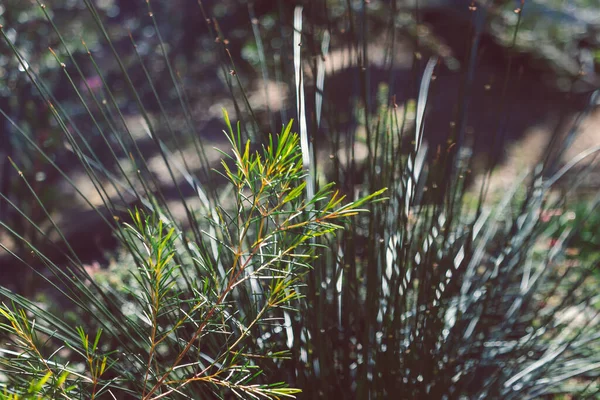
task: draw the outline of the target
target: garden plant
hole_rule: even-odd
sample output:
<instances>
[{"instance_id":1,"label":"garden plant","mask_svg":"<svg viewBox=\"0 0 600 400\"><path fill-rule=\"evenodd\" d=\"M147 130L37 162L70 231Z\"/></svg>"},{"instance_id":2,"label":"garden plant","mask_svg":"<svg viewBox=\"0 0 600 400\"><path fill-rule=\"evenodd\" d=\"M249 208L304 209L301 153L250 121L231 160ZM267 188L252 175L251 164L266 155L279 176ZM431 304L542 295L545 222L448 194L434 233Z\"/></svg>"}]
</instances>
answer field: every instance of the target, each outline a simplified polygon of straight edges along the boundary
<instances>
[{"instance_id":1,"label":"garden plant","mask_svg":"<svg viewBox=\"0 0 600 400\"><path fill-rule=\"evenodd\" d=\"M557 61L542 74L561 75L556 89L570 99L538 160L533 160L500 191L494 183L503 163L502 150L517 112L511 101L511 84L549 90L524 72L530 60L517 52L527 47L529 2L448 1L460 10L462 52L430 28L447 11L436 2L327 0L311 1L138 1L40 1L0 3L0 75L0 110L5 144L0 196L0 267L7 282L0 282L0 399L188 399L380 398L483 399L594 398L600 395L600 315L597 195L580 191L594 174L599 146L591 147L567 160L564 156L599 100L592 77ZM504 59L493 78L480 60L500 48ZM69 214L79 204L92 216L79 219ZM176 49L193 35L196 48ZM213 101L220 112L207 124ZM492 100L478 101L478 93L491 93ZM184 17L176 5L191 7ZM562 35L557 47L569 49ZM46 34L35 42L35 29ZM200 77L210 78L203 90Z\"/></svg>"}]
</instances>

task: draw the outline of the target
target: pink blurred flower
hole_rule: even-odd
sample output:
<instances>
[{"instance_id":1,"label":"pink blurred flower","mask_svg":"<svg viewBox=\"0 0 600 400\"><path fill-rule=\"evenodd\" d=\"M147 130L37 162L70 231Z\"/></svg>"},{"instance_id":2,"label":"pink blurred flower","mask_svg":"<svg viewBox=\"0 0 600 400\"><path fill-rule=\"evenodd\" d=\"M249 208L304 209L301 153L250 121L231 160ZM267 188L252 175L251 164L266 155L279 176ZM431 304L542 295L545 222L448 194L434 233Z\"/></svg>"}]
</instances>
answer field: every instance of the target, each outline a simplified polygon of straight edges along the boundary
<instances>
[{"instance_id":1,"label":"pink blurred flower","mask_svg":"<svg viewBox=\"0 0 600 400\"><path fill-rule=\"evenodd\" d=\"M86 90L88 86L89 88L94 92L102 88L102 82L101 78L97 75L93 76L85 79L85 83L84 81L80 86L81 90Z\"/></svg>"}]
</instances>

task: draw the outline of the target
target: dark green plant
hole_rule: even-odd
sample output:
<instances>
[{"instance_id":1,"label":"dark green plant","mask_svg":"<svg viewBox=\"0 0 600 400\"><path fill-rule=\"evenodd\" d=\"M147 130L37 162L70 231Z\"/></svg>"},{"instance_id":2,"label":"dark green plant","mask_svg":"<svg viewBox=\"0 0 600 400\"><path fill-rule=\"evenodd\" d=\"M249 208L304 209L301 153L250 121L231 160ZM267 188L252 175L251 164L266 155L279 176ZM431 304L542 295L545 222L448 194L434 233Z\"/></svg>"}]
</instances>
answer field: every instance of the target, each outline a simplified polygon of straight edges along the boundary
<instances>
[{"instance_id":1,"label":"dark green plant","mask_svg":"<svg viewBox=\"0 0 600 400\"><path fill-rule=\"evenodd\" d=\"M11 306L3 305L0 311L7 321L0 328L9 335L1 362L8 381L4 384L8 393L25 395L32 389L31 382L39 382L34 389L45 398L95 398L107 394L121 398L124 394L147 399L189 395L193 397L230 392L242 398L258 396L266 398L294 397L301 390L288 388L285 384L256 383L267 380L255 359L272 359L275 364L290 356L276 342L259 342L261 332L279 324L285 310L292 310L302 293L298 290L314 256L315 239L341 228L337 221L361 212L358 207L380 193L342 205L343 198L326 186L305 201L305 184L298 135L291 133L291 123L268 145L262 155L250 153L249 141L243 144L239 128L236 135L225 113L233 155L229 157L233 165L223 162L225 173L233 188L234 206L230 209L219 207L214 215L196 215L209 224L200 241L193 241L158 208L146 218L138 209L131 213L131 221L118 228L123 246L129 250L136 268L130 272L137 282L118 294L114 288L95 285L83 266L75 263L70 272L52 264L53 272L68 285L62 289L82 311L91 313L98 330L93 341L88 336L88 328L76 327L22 297L2 290L13 302ZM59 355L58 350L66 345L68 356Z\"/></svg>"},{"instance_id":2,"label":"dark green plant","mask_svg":"<svg viewBox=\"0 0 600 400\"><path fill-rule=\"evenodd\" d=\"M496 203L486 201L497 158L477 171L471 154L478 139L468 129L482 29L465 32L465 42L471 43L467 59L453 60L436 41L426 41L418 10L401 11L397 3L338 1L306 2L307 10L295 8L293 17L283 1L265 26L246 3L254 45L246 44L245 53L264 79L273 76L296 92L297 138L288 124L278 138L269 139L262 126L278 124L272 110L256 111L243 84L251 73L233 54L226 27L211 19L210 7L198 1L212 39L209 51L220 61L218 76L230 92L240 124L227 133L235 154L218 169L230 185L208 179L211 165L196 131L187 94L161 38L157 46L183 121L171 117L147 58L134 48L130 54L110 47L113 43L92 1L83 0L121 71L128 96L155 153L149 155L124 120L123 111L92 50L89 61L102 81L101 91L82 90L70 79L81 76L80 64L64 46L56 46L53 53L89 117L86 121L72 120L32 71L27 73L50 108L70 147L103 200L98 215L112 226L123 247L116 252L117 267L92 273L69 247L62 249L67 261L58 264L29 246L39 262L31 266L48 273L59 298L67 298L77 307L61 322L46 308L4 289L0 292L14 303L3 309L6 336L37 357L36 377L15 375L6 395L41 388L47 396L73 389L73 397L119 391L122 396L225 397L227 392L254 399L259 389L272 396L297 393L272 391L271 382L286 382L302 391L303 398L538 398L563 395L597 396L600 365L597 282L592 279L599 260L593 255L577 264L563 262L586 228L577 221L566 229L548 225L547 214L565 202L553 188L576 162L560 167L556 160L576 135L580 117L565 137L556 134L534 169L514 178L514 185ZM428 125L440 116L427 113L438 98L442 64L454 67L460 60L460 87L451 105L452 122L441 146L431 146ZM403 101L396 97L395 64L401 34L415 34L410 80ZM363 203L370 212L356 216L349 228L336 237L322 234L337 228L329 219L344 216L387 186L388 201ZM497 146L510 111L508 90L501 90L499 106L490 117L500 125L489 147ZM123 59L138 58L148 96L142 96ZM67 375L75 387L60 384L68 359L78 359L86 373ZM525 3L507 33L514 47L527 7ZM371 73L372 44L382 42L383 66ZM20 365L19 353L7 348L2 355L3 369ZM345 50L342 66L330 71L325 67L334 50ZM333 180L350 200L350 207L342 206L327 180ZM89 144L88 130L98 133L108 156ZM506 89L514 78L510 55L507 69L500 79ZM328 96L337 91L350 95L341 105ZM5 34L5 41L18 61L22 55ZM597 199L587 202L589 216L597 209ZM596 100L592 97L580 116L585 118ZM156 15L148 2L149 18L157 29ZM69 343L72 348L53 354L60 343ZM163 162L162 181L155 167L156 159ZM206 382L185 381L201 372ZM384 76L375 96L372 81ZM574 161L591 156L600 149L590 149ZM567 192L577 187L577 181L567 181ZM190 147L199 169L191 168ZM260 157L253 152L263 144L265 149ZM21 122L9 119L18 133ZM140 209L129 216L120 209ZM31 144L46 160L48 154Z\"/></svg>"}]
</instances>

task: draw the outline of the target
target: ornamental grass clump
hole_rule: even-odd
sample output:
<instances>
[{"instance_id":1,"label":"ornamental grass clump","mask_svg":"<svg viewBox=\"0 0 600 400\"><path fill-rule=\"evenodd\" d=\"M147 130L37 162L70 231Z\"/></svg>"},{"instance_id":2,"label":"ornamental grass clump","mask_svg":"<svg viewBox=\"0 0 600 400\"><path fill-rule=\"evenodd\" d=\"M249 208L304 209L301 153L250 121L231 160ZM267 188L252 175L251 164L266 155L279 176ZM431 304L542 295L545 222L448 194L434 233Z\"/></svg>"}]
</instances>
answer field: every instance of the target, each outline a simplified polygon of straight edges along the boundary
<instances>
[{"instance_id":1,"label":"ornamental grass clump","mask_svg":"<svg viewBox=\"0 0 600 400\"><path fill-rule=\"evenodd\" d=\"M442 6L376 1L305 1L303 6L255 1L225 12L222 5L199 1L194 6L206 31L197 41L202 50L181 58L168 42L191 34L160 25L170 14L168 3L147 0L130 26L138 26L143 35L125 31L110 20L110 2L80 1L89 23L82 43L72 43L60 32L67 21L50 5L40 5L37 21L51 32L45 61L54 63L51 75L42 70L37 54L17 34L18 18L0 31L22 86L27 79L52 128L51 143L40 139L27 114L0 110L19 149L8 161L17 190L0 192L5 215L0 224L12 240L0 244L12 257L9 267L23 275L21 291L0 286L0 382L5 398L278 398L529 399L574 396L592 398L600 393L600 298L597 293L599 263L593 222L600 200L596 194L584 198L578 192L597 166L597 145L565 161L563 157L597 102L597 92L587 94L578 110L571 99L555 113L563 130L553 130L537 159L510 176L510 185L495 190L506 137L520 126L522 99L511 97L515 86L532 87L530 103L548 93L513 52L528 5L523 1L504 27L511 43L491 57L494 65L482 64L489 52L498 51L486 32L487 15L501 10L483 1L459 1L465 12L445 13ZM228 109L236 111L237 124L219 110L219 125L225 121L225 135L215 140L198 121L217 104L217 86L226 90ZM447 43L469 43L455 52L424 23L458 15L469 24ZM80 220L74 235L59 210L66 203L86 205L94 217ZM88 254L77 240L103 231L117 243ZM46 194L35 168L41 165L63 190ZM214 77L199 95L192 75ZM58 73L62 74L61 97L51 87ZM295 93L291 103L283 94Z\"/></svg>"}]
</instances>

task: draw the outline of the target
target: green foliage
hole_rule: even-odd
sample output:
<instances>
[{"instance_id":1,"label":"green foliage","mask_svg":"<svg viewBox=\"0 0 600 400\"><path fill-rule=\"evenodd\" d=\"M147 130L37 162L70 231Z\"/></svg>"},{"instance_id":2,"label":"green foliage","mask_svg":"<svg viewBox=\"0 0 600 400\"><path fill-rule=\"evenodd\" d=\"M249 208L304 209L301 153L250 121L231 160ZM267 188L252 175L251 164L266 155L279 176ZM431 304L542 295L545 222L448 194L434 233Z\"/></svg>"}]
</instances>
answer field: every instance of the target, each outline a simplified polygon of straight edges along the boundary
<instances>
[{"instance_id":1,"label":"green foliage","mask_svg":"<svg viewBox=\"0 0 600 400\"><path fill-rule=\"evenodd\" d=\"M600 377L599 300L592 275L597 271L598 255L582 240L595 239L593 215L599 200L586 201L586 216L555 225L546 217L565 201L553 189L570 164L557 172L550 154L562 153L575 134L554 138L541 161L496 202L486 202L494 162L475 172L465 124L454 124L446 141L437 149L428 149L427 108L436 99L437 59L415 47L411 84L404 102L394 96L394 60L401 28L410 31L394 3L329 1L312 2L327 11L323 21L295 8L293 44L285 10L254 19L253 3L247 6L255 44L245 43L245 54L264 79L275 75L282 85L295 79L297 122L289 122L281 108L281 133L269 136L263 125L278 126L273 113L254 110L243 84L251 71L236 67L226 31L199 2L210 36L206 59L219 59L215 76L228 88L239 122L234 125L224 112L227 152L217 140L222 164L211 163L197 129L187 88L160 33L153 1L145 3L146 28L156 37L151 58L143 49L145 42L124 51L94 1L81 0L93 31L93 48L64 41L63 24L49 5L40 11L54 39L51 55L68 91L67 102L57 100L48 79L25 65L30 54L2 28L3 44L44 105L56 138L92 190L72 178L55 147L42 145L32 124L0 107L0 112L28 153L10 162L18 174L20 202L10 201L13 220L0 220L0 224L19 245L1 247L36 275L45 302L2 287L0 377L4 398L293 398L535 398L564 394L595 396L600 388L592 384ZM108 228L119 244L106 270L85 262L55 216L52 199L40 195L29 159L45 163L95 214L98 222L87 229ZM369 76L371 43L379 43L390 82L379 83L374 97ZM342 70L326 70L329 44L350 52ZM461 89L452 105L456 122L469 116L469 97ZM330 80L334 91L354 87L342 110L327 95ZM136 128L127 122L126 110L138 117ZM85 78L90 70L98 78L93 88ZM570 263L574 248L587 254ZM475 184L468 180L473 172L482 177ZM77 104L82 115L73 116L72 104ZM460 71L465 83L473 71ZM15 197L14 193L1 194L4 201ZM566 181L567 192L578 185ZM169 85L168 96L158 86Z\"/></svg>"},{"instance_id":2,"label":"green foliage","mask_svg":"<svg viewBox=\"0 0 600 400\"><path fill-rule=\"evenodd\" d=\"M358 207L381 193L342 205L343 198L326 187L310 199L305 199L302 167L298 135L291 132L291 122L265 149L263 154L249 152L249 144L236 137L225 113L233 155L224 154L236 164L231 168L223 161L224 170L232 185L236 200L234 210L221 209L212 235L205 231L201 242L184 241L184 233L157 212L145 216L138 208L131 213L131 223L124 223L121 237L137 268L130 271L138 284L128 289L125 295L118 295L109 288L93 288L84 280L72 282L71 295L81 299L94 297L100 291L105 299L86 306L99 330L91 342L85 327L75 327L56 316L36 308L34 304L5 291L15 302L12 307L4 306L0 311L7 321L1 327L11 338L2 361L9 380L4 385L11 396L38 393L53 398L63 396L94 399L108 392L117 397L126 392L147 399L167 396L213 394L230 391L241 397L261 396L265 398L291 397L300 391L282 384L260 383L261 370L255 358L278 359L284 356L274 343L257 345L255 336L264 324L277 324L283 312L291 312L301 295L298 290L313 258L314 239L342 228L337 222L360 211ZM51 349L61 341L70 351L66 357L59 354L60 348ZM137 310L127 314L117 311L128 304ZM205 250L215 245L216 258ZM39 335L43 333L51 336L42 343ZM83 366L82 372L70 363Z\"/></svg>"}]
</instances>

